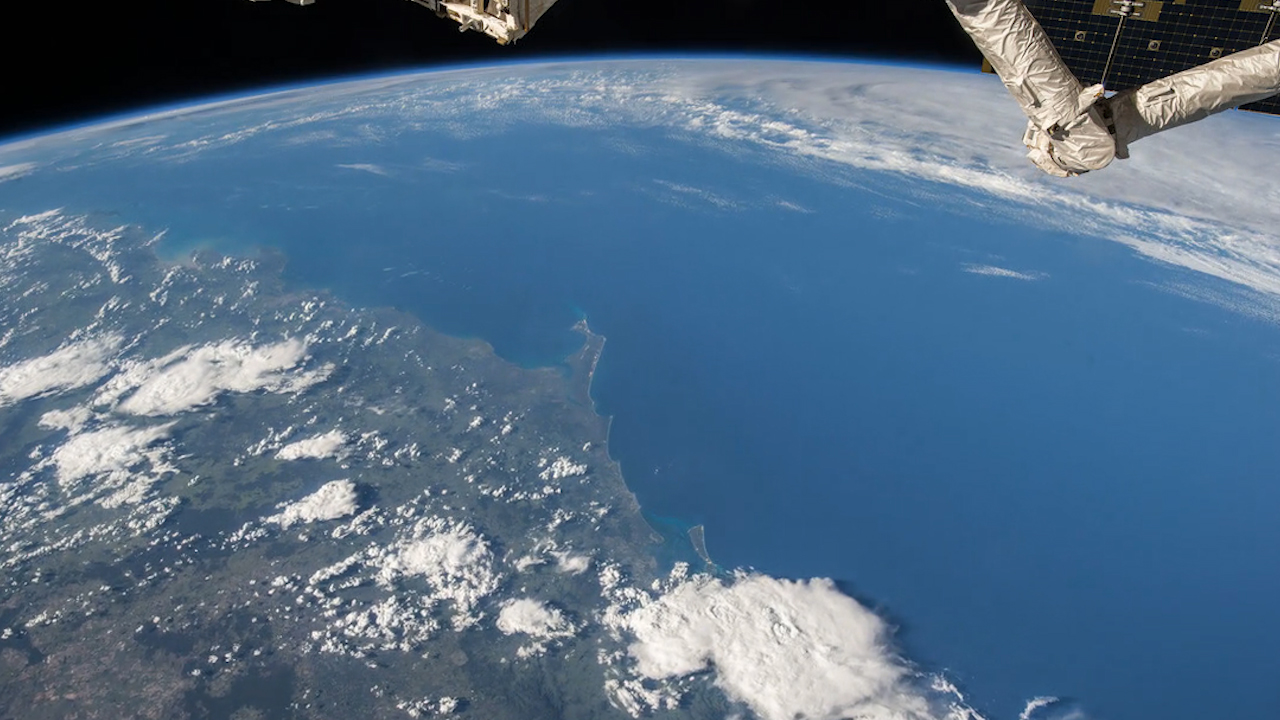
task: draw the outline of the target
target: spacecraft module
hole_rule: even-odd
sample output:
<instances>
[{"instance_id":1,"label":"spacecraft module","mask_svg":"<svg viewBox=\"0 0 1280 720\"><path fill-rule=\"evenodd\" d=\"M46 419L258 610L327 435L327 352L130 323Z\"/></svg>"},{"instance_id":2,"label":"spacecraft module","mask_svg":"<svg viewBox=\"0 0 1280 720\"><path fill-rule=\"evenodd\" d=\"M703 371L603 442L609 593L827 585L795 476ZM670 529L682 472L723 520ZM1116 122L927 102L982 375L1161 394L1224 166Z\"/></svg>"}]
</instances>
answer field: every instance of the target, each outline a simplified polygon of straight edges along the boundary
<instances>
[{"instance_id":1,"label":"spacecraft module","mask_svg":"<svg viewBox=\"0 0 1280 720\"><path fill-rule=\"evenodd\" d=\"M409 0L433 11L439 16L456 21L461 31L473 30L485 33L504 45L518 40L526 35L543 14L555 4L556 0ZM313 5L316 0L286 0L297 5ZM265 0L252 0L258 2Z\"/></svg>"},{"instance_id":2,"label":"spacecraft module","mask_svg":"<svg viewBox=\"0 0 1280 720\"><path fill-rule=\"evenodd\" d=\"M1265 113L1280 113L1280 0L1028 0L1027 6L1020 0L947 0L950 8L1029 119L1024 139L1031 161L1049 174L1066 177L1106 167L1113 159L1129 157L1129 145L1139 139L1239 106Z\"/></svg>"}]
</instances>

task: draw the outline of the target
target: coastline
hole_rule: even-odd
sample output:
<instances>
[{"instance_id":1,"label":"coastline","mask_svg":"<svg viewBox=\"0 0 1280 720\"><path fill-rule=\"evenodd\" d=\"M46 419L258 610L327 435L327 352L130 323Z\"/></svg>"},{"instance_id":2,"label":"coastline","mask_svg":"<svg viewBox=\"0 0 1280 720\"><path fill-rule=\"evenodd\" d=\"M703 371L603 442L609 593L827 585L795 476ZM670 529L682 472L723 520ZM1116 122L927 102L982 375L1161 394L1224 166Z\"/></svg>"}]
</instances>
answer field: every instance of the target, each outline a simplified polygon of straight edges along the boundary
<instances>
[{"instance_id":1,"label":"coastline","mask_svg":"<svg viewBox=\"0 0 1280 720\"><path fill-rule=\"evenodd\" d=\"M683 527L679 533L665 533L654 523L654 518L647 514L635 490L627 480L621 464L612 454L611 448L613 417L599 414L592 392L593 381L607 342L607 337L591 331L587 317L582 317L570 328L584 337L584 343L580 349L565 359L564 364L569 368L570 398L573 403L589 412L602 426L603 444L602 452L606 463L619 480L623 495L629 501L626 510L636 513L649 532L649 547L641 550L649 553L655 562L669 561L670 552L659 553L654 551L669 547L671 542L683 539L689 543L689 548L699 557L703 557ZM676 552L677 557L687 553Z\"/></svg>"}]
</instances>

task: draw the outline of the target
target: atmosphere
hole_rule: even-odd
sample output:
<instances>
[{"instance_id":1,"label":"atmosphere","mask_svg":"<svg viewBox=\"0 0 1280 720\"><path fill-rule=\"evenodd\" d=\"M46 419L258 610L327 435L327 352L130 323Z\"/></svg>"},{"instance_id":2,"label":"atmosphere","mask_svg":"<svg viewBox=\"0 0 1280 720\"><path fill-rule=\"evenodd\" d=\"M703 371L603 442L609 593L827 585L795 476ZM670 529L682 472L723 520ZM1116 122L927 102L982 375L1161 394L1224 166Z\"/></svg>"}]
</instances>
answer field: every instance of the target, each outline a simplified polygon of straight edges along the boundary
<instances>
[{"instance_id":1,"label":"atmosphere","mask_svg":"<svg viewBox=\"0 0 1280 720\"><path fill-rule=\"evenodd\" d=\"M67 7L46 2L5 8L9 26L34 28L27 41L0 45L4 66L23 70L6 75L6 93L20 101L6 104L0 115L0 136L33 131L48 126L221 94L345 75L538 58L592 55L739 53L817 54L848 58L876 57L955 62L977 67L982 59L942 3L828 3L810 13L793 13L786 4L761 0L710 0L669 5L615 0L558 0L538 22L536 31L504 47L478 33L458 33L458 24L438 19L431 10L406 0L319 0L301 7L282 0L141 0L134 2L81 4L68 14Z\"/></svg>"}]
</instances>

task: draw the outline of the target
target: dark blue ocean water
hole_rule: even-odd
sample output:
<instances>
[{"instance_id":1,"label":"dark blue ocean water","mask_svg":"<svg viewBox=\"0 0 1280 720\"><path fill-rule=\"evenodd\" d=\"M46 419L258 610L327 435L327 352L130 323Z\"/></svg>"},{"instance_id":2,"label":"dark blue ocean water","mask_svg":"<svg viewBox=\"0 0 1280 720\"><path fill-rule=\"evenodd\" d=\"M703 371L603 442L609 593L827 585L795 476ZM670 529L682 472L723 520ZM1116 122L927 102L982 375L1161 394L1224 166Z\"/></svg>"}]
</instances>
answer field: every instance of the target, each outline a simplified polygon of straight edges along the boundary
<instances>
[{"instance_id":1,"label":"dark blue ocean water","mask_svg":"<svg viewBox=\"0 0 1280 720\"><path fill-rule=\"evenodd\" d=\"M1273 613L1280 584L1280 441L1280 335L1276 328L1158 290L1151 283L1207 281L1135 258L1121 246L944 209L928 194L955 192L880 176L845 177L841 184L641 131L588 131L533 127L468 142L421 135L367 147L318 151L251 142L188 164L84 170L49 183L36 176L6 187L4 205L43 208L42 196L74 209L119 211L124 220L171 228L166 253L203 245L236 251L263 244L284 250L292 283L329 289L354 303L396 306L447 332L484 338L508 359L528 365L554 364L579 344L569 326L583 315L609 341L593 389L600 411L614 417L611 450L650 515L704 525L715 562L790 577L828 576L897 623L905 653L927 667L946 669L992 717L1012 718L1034 694L1071 695L1104 720L1273 717L1280 704L1280 624ZM972 262L1048 274L1036 283L965 273ZM389 176L336 167L340 163L380 163ZM423 168L427 157L460 164L452 173Z\"/></svg>"}]
</instances>

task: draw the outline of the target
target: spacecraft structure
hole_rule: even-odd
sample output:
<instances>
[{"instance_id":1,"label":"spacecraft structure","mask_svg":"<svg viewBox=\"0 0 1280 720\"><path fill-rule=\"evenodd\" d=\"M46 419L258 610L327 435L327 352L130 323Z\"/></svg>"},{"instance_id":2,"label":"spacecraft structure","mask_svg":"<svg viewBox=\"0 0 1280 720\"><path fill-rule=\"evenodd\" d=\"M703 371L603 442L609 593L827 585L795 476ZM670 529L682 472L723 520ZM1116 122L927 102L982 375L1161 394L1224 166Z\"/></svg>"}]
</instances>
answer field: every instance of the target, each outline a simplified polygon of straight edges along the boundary
<instances>
[{"instance_id":1,"label":"spacecraft structure","mask_svg":"<svg viewBox=\"0 0 1280 720\"><path fill-rule=\"evenodd\" d=\"M1066 177L1104 168L1116 158L1128 158L1131 142L1239 106L1280 115L1280 72L1280 0L1028 0L1046 22L1047 30L1022 0L947 0L949 7L1029 119L1024 139L1030 160L1048 174ZM1086 87L1080 77L1094 81Z\"/></svg>"},{"instance_id":2,"label":"spacecraft structure","mask_svg":"<svg viewBox=\"0 0 1280 720\"><path fill-rule=\"evenodd\" d=\"M485 33L504 45L514 42L525 36L543 15L558 0L409 0L433 11L439 16L456 21L461 32L471 30ZM286 0L295 5L313 5L317 0ZM258 2L266 0L252 0Z\"/></svg>"}]
</instances>

